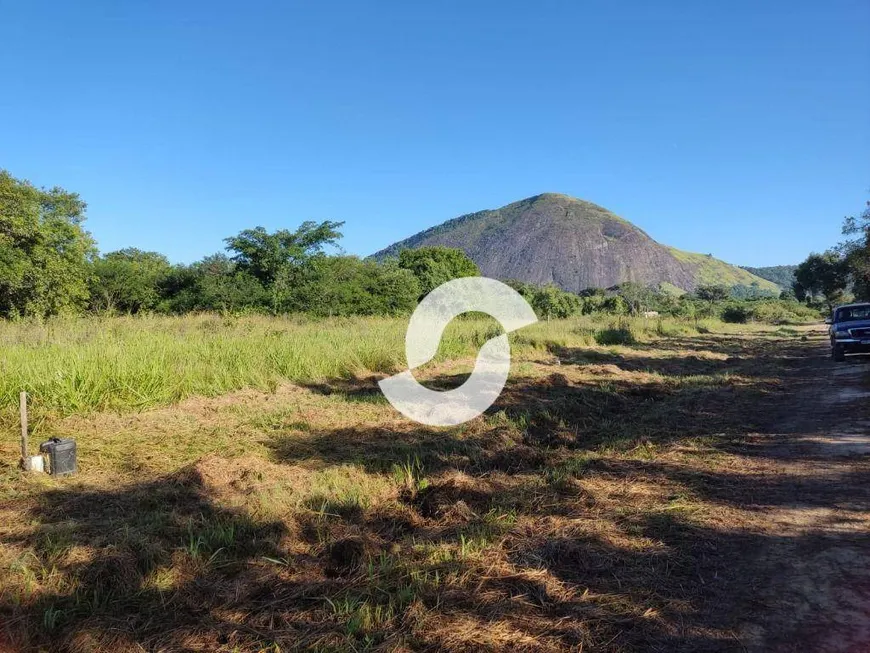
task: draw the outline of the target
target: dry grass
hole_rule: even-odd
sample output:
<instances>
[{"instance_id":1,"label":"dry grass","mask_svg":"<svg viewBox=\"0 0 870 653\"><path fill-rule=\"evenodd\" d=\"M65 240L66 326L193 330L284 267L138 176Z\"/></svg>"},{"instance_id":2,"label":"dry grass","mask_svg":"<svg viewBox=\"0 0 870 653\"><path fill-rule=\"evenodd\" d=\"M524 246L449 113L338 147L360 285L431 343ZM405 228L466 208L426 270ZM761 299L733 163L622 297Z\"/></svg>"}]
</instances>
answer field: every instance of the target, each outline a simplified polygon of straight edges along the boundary
<instances>
[{"instance_id":1,"label":"dry grass","mask_svg":"<svg viewBox=\"0 0 870 653\"><path fill-rule=\"evenodd\" d=\"M802 333L761 328L723 333L642 333L633 346L601 346L575 323L538 326L518 338L519 358L505 394L486 415L458 428L424 429L394 413L376 391L377 369L275 383L272 389L244 389L136 412L58 411L46 415L41 433L75 435L80 449L80 475L62 480L24 475L8 464L0 470L0 637L8 648L79 651L496 650L728 650L751 645L757 635L745 627L774 568L763 559L780 533L754 506L784 500L804 471L753 453L750 434L764 433L789 406L801 377ZM468 369L468 359L431 365L426 372L435 386L456 384ZM16 459L12 433L0 443L2 460Z\"/></svg>"}]
</instances>

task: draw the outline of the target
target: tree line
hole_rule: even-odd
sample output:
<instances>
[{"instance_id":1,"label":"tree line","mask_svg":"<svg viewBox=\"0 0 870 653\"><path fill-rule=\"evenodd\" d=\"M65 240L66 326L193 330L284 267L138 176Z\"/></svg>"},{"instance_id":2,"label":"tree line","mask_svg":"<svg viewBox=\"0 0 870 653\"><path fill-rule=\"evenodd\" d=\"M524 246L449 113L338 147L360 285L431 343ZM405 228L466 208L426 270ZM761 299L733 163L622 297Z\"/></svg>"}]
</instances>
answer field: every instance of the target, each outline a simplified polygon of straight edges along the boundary
<instances>
[{"instance_id":1,"label":"tree line","mask_svg":"<svg viewBox=\"0 0 870 653\"><path fill-rule=\"evenodd\" d=\"M295 230L282 229L272 232L258 226L226 239L226 250L189 265L171 264L163 254L130 248L99 255L94 240L83 226L86 205L78 195L59 188L42 189L0 170L0 318L39 317L90 311L118 313L215 311L228 312L260 311L275 313L305 312L320 315L391 315L411 312L421 296L450 278L480 274L477 266L460 251L443 248L403 252L398 258L382 263L344 255L329 255L326 250L339 244L342 222L305 222Z\"/></svg>"},{"instance_id":2,"label":"tree line","mask_svg":"<svg viewBox=\"0 0 870 653\"><path fill-rule=\"evenodd\" d=\"M72 313L129 313L157 312L178 314L199 311L231 312L306 313L320 316L391 315L409 314L426 293L449 279L480 275L478 267L459 248L431 247L400 251L397 256L382 262L329 252L338 248L343 222L304 222L295 230L281 229L271 232L259 226L225 239L226 249L190 265L172 264L163 254L130 248L99 255L94 240L83 226L86 205L78 195L59 188L41 189L0 170L0 318L38 317ZM706 317L759 318L774 299L755 289L705 286L683 296L635 283L571 293L552 285L538 286L516 281L507 281L531 304L541 319L563 318L578 314L599 313L637 315L650 311L682 317ZM734 302L754 301L754 309L733 310ZM784 315L794 314L794 305L780 306L774 311Z\"/></svg>"},{"instance_id":3,"label":"tree line","mask_svg":"<svg viewBox=\"0 0 870 653\"><path fill-rule=\"evenodd\" d=\"M861 215L844 218L842 230L844 241L823 253L812 253L796 269L794 274L793 289L797 298L802 301L823 303L829 311L836 305L853 300L862 301L870 301L870 200Z\"/></svg>"}]
</instances>

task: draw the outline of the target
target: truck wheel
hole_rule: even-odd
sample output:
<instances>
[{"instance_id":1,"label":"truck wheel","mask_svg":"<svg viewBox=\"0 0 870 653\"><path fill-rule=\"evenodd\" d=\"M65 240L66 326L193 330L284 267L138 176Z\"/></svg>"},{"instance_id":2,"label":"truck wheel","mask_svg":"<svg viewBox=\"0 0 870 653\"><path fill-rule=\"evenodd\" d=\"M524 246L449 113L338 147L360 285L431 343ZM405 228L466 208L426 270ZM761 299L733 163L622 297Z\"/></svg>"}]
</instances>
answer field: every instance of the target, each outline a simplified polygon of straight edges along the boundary
<instances>
[{"instance_id":1,"label":"truck wheel","mask_svg":"<svg viewBox=\"0 0 870 653\"><path fill-rule=\"evenodd\" d=\"M832 357L834 361L839 362L845 362L845 352L843 346L832 346Z\"/></svg>"}]
</instances>

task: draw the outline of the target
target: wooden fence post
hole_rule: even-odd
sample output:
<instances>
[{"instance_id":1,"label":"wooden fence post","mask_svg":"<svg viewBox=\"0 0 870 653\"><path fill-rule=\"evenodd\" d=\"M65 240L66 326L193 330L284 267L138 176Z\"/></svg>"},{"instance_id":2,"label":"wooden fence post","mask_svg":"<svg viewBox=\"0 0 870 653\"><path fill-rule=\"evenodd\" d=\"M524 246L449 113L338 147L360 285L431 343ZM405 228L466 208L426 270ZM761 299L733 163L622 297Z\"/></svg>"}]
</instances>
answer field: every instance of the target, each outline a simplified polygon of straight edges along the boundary
<instances>
[{"instance_id":1,"label":"wooden fence post","mask_svg":"<svg viewBox=\"0 0 870 653\"><path fill-rule=\"evenodd\" d=\"M28 449L28 426L27 403L27 393L23 391L20 394L20 408L21 430L21 451L22 463L26 462L29 454Z\"/></svg>"}]
</instances>

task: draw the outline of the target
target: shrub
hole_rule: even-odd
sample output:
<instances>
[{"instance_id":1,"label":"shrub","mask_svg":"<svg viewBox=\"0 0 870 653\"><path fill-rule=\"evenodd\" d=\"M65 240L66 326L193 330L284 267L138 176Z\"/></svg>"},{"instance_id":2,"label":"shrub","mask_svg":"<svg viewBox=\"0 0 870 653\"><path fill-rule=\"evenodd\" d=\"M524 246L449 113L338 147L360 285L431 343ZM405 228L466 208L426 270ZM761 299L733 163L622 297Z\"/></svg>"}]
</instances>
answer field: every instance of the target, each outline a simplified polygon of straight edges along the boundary
<instances>
[{"instance_id":1,"label":"shrub","mask_svg":"<svg viewBox=\"0 0 870 653\"><path fill-rule=\"evenodd\" d=\"M725 307L722 312L721 318L724 322L731 323L746 323L751 318L751 312L745 305L734 304Z\"/></svg>"},{"instance_id":2,"label":"shrub","mask_svg":"<svg viewBox=\"0 0 870 653\"><path fill-rule=\"evenodd\" d=\"M629 306L623 297L617 295L607 297L602 301L600 309L605 312L618 315L623 315L629 312Z\"/></svg>"},{"instance_id":3,"label":"shrub","mask_svg":"<svg viewBox=\"0 0 870 653\"><path fill-rule=\"evenodd\" d=\"M773 301L764 301L752 302L751 317L754 321L770 324L786 324L807 322L820 319L819 311L796 301L771 300Z\"/></svg>"},{"instance_id":4,"label":"shrub","mask_svg":"<svg viewBox=\"0 0 870 653\"><path fill-rule=\"evenodd\" d=\"M553 285L548 285L534 291L531 298L531 304L539 318L545 319L560 318L566 318L581 312L584 301L576 294L564 291Z\"/></svg>"},{"instance_id":5,"label":"shrub","mask_svg":"<svg viewBox=\"0 0 870 653\"><path fill-rule=\"evenodd\" d=\"M808 322L819 319L820 315L817 310L804 305L796 301L773 299L760 299L740 302L734 302L727 305L721 310L721 318L724 322L735 323L745 323L750 321L776 325Z\"/></svg>"},{"instance_id":6,"label":"shrub","mask_svg":"<svg viewBox=\"0 0 870 653\"><path fill-rule=\"evenodd\" d=\"M631 329L626 326L604 328L596 333L595 338L596 342L601 345L631 345L636 343L636 339Z\"/></svg>"}]
</instances>

